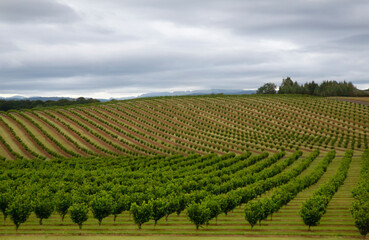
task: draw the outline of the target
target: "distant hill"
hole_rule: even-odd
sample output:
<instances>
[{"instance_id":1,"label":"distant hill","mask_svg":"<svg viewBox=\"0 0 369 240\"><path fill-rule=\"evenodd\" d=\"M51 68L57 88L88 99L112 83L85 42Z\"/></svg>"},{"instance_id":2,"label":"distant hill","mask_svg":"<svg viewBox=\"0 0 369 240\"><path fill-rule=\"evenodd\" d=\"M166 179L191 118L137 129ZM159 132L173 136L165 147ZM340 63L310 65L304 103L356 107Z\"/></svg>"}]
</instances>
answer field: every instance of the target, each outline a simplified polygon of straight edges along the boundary
<instances>
[{"instance_id":1,"label":"distant hill","mask_svg":"<svg viewBox=\"0 0 369 240\"><path fill-rule=\"evenodd\" d=\"M163 92L154 92L142 94L136 97L135 96L129 97L116 98L104 99L98 99L99 101L104 102L109 101L113 99L118 100L124 100L138 98L152 97L169 96L173 96L196 95L201 95L220 94L233 95L252 94L256 93L256 90L233 90L215 89L211 89L209 90L203 90L185 91ZM22 100L39 101L37 100L46 101L57 101L61 99L74 100L76 100L74 98L66 97L42 97L38 96L30 97L26 97L18 95L6 98L0 97L0 100Z\"/></svg>"},{"instance_id":2,"label":"distant hill","mask_svg":"<svg viewBox=\"0 0 369 240\"><path fill-rule=\"evenodd\" d=\"M251 94L256 93L256 90L233 90L215 89L212 89L208 90L204 90L184 91L164 92L151 93L143 94L138 96L137 98L150 97L169 96L175 96L194 95L204 95L217 94L234 95Z\"/></svg>"},{"instance_id":3,"label":"distant hill","mask_svg":"<svg viewBox=\"0 0 369 240\"><path fill-rule=\"evenodd\" d=\"M22 100L39 101L57 101L62 99L73 100L73 98L67 97L42 97L38 96L30 97L26 97L17 95L17 96L8 97L6 98L0 97L1 100L8 100L6 101L13 100Z\"/></svg>"},{"instance_id":4,"label":"distant hill","mask_svg":"<svg viewBox=\"0 0 369 240\"><path fill-rule=\"evenodd\" d=\"M112 99L117 100L123 100L139 98L153 97L170 96L186 96L205 95L218 94L233 95L254 94L256 93L256 90L233 90L215 89L212 89L208 90L202 90L184 91L164 92L154 92L142 94L136 97L132 96L133 97L114 98L108 99L98 99L102 102L104 102L112 100Z\"/></svg>"}]
</instances>

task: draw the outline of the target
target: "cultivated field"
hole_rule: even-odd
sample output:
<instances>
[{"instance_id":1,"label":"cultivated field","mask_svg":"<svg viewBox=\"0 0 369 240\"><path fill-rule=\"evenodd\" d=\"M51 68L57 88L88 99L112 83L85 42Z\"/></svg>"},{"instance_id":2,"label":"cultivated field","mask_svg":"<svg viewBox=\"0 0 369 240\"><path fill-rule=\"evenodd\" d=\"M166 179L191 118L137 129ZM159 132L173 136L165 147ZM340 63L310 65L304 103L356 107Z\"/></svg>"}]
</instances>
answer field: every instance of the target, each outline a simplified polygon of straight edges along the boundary
<instances>
[{"instance_id":1,"label":"cultivated field","mask_svg":"<svg viewBox=\"0 0 369 240\"><path fill-rule=\"evenodd\" d=\"M366 177L362 170L369 159L367 138L369 125L369 106L334 99L303 96L230 96L216 95L209 96L148 98L77 107L41 109L26 111L16 111L0 114L0 154L5 161L0 162L0 199L10 199L9 204L30 202L26 207L33 209L48 199L53 199L49 204L56 208L62 200L69 199L72 205L85 206L88 211L88 220L83 222L81 231L70 218L71 212L67 213L63 222L56 210L40 224L34 211L16 232L9 216L0 229L0 239L41 239L46 236L64 239L64 235L73 240L73 235L81 235L78 239L148 239L199 239L237 239L245 237L280 239L323 238L342 239L361 238L350 211L354 199L351 192ZM324 210L318 226L312 225L310 232L299 211L312 197L320 194L324 200L320 207ZM96 214L103 204L110 212L102 217L100 226ZM137 215L152 215L138 224ZM250 220L253 216L260 221L251 229ZM255 206L263 211L263 215L256 216ZM368 191L361 187L358 191Z\"/></svg>"},{"instance_id":2,"label":"cultivated field","mask_svg":"<svg viewBox=\"0 0 369 240\"><path fill-rule=\"evenodd\" d=\"M284 150L292 152L298 149L309 152L317 147L326 152L331 148L341 151L348 149L362 150L367 144L367 137L369 125L369 108L360 104L323 98L304 96L209 96L187 97L171 97L140 99L88 106L10 112L0 114L0 156L7 159L44 157L48 159L58 157L137 155L169 155L174 153L185 154L194 153L203 154L214 153L221 154L231 152L241 154L248 150L257 153L264 151L274 152Z\"/></svg>"},{"instance_id":3,"label":"cultivated field","mask_svg":"<svg viewBox=\"0 0 369 240\"><path fill-rule=\"evenodd\" d=\"M347 101L351 102L356 103L367 105L369 105L369 97L336 97L332 99L335 99L340 100Z\"/></svg>"}]
</instances>

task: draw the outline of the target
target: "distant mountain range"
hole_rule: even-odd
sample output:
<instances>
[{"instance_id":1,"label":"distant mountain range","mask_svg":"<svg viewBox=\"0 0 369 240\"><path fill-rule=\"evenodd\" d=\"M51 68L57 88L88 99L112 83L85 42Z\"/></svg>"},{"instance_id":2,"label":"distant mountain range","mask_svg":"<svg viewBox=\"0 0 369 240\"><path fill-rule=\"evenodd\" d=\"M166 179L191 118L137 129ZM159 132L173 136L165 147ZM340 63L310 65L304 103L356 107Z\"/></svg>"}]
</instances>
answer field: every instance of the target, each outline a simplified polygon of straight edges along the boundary
<instances>
[{"instance_id":1,"label":"distant mountain range","mask_svg":"<svg viewBox=\"0 0 369 240\"><path fill-rule=\"evenodd\" d=\"M136 97L132 96L133 97L114 98L106 99L98 99L99 101L104 102L109 101L113 99L118 100L125 100L130 99L150 97L171 96L197 95L205 95L218 94L235 95L248 94L252 94L256 93L256 90L233 90L215 89L211 89L209 90L203 90L185 91L163 92L157 92L142 94ZM7 100L25 100L38 101L36 100L46 101L50 100L53 101L57 101L61 99L65 99L72 100L75 98L65 97L41 97L37 96L33 97L26 97L18 95L16 96L8 97L6 98L0 97L0 99Z\"/></svg>"}]
</instances>

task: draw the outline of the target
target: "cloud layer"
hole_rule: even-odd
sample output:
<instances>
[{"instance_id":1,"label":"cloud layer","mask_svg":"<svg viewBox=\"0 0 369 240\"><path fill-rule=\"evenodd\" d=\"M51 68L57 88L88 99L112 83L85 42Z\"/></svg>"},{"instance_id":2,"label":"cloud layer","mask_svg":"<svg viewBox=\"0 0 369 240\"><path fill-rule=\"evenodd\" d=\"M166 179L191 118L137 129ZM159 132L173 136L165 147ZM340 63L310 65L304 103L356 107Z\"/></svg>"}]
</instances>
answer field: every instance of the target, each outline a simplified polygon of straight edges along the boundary
<instances>
[{"instance_id":1,"label":"cloud layer","mask_svg":"<svg viewBox=\"0 0 369 240\"><path fill-rule=\"evenodd\" d=\"M265 82L280 83L283 77L289 76L298 81L349 80L361 88L369 88L369 2L365 0L349 1L342 0L280 1L207 0L199 1L155 0L107 0L103 1L71 0L1 0L0 8L0 95L11 94L52 96L122 97L146 92L219 88L226 89L255 89Z\"/></svg>"}]
</instances>

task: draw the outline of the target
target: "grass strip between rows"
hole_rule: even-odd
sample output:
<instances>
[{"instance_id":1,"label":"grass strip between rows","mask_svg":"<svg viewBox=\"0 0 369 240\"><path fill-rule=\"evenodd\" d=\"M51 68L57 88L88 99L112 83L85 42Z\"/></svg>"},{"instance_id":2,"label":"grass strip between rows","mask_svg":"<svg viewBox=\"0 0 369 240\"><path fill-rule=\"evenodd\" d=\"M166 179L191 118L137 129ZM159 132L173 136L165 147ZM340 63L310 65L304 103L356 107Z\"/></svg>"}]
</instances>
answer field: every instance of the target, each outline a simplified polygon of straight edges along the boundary
<instances>
[{"instance_id":1,"label":"grass strip between rows","mask_svg":"<svg viewBox=\"0 0 369 240\"><path fill-rule=\"evenodd\" d=\"M248 202L245 207L245 219L248 221L252 228L259 220L259 224L263 219L264 220L270 215L272 216L274 212L277 212L281 207L285 205L293 199L298 193L317 182L325 172L328 166L332 161L335 157L335 152L336 151L332 150L324 157L314 169L311 173L305 176L300 176L284 185L276 189L271 196L266 196L258 199L254 201ZM309 160L304 159L307 163Z\"/></svg>"},{"instance_id":2,"label":"grass strip between rows","mask_svg":"<svg viewBox=\"0 0 369 240\"><path fill-rule=\"evenodd\" d=\"M320 224L321 217L325 214L327 206L334 195L338 189L343 183L347 176L348 170L349 169L353 154L353 150L347 150L335 175L330 178L328 182L324 184L314 192L312 196L305 201L302 205L300 214L302 218L304 223L309 226L309 231L311 226L316 226Z\"/></svg>"}]
</instances>

